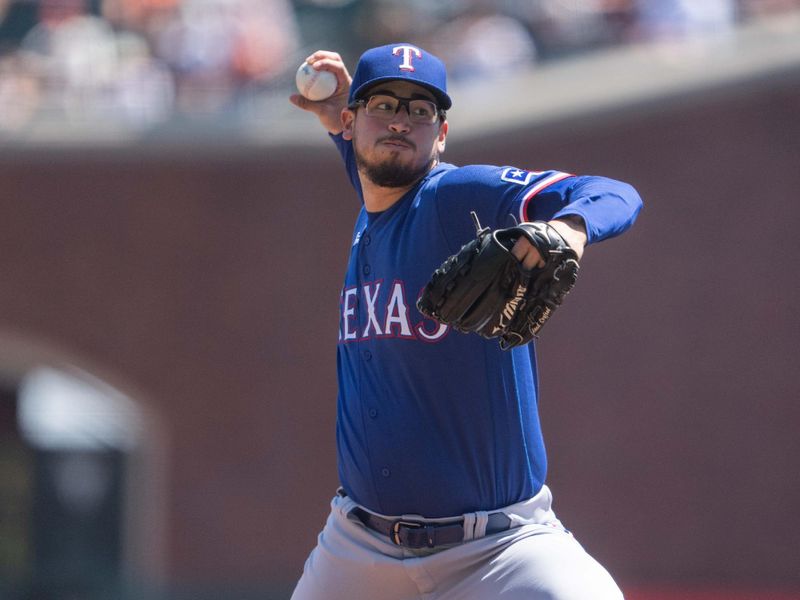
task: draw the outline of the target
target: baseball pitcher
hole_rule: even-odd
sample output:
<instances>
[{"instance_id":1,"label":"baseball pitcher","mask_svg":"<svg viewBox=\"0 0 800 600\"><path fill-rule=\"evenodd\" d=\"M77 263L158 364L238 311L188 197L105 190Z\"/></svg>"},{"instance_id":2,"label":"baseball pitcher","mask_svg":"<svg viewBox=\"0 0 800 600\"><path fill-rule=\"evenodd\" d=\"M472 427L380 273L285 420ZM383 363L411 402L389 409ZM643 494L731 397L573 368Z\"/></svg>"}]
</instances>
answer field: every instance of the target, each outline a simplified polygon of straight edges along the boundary
<instances>
[{"instance_id":1,"label":"baseball pitcher","mask_svg":"<svg viewBox=\"0 0 800 600\"><path fill-rule=\"evenodd\" d=\"M579 278L579 262L586 246L622 233L633 224L642 203L632 186L608 178L510 166L456 166L441 161L449 129L446 112L451 106L443 63L425 50L406 42L369 49L361 57L352 78L338 54L319 50L306 59L311 68L335 74L338 84L333 95L317 102L295 94L290 101L317 116L340 153L362 207L355 224L350 255L341 294L338 345L338 465L341 487L332 499L330 514L293 595L294 600L518 599L606 600L623 598L608 571L590 556L553 513L551 492L545 483L546 457L537 409L538 395L535 341L550 318L569 318L568 294Z\"/></svg>"}]
</instances>

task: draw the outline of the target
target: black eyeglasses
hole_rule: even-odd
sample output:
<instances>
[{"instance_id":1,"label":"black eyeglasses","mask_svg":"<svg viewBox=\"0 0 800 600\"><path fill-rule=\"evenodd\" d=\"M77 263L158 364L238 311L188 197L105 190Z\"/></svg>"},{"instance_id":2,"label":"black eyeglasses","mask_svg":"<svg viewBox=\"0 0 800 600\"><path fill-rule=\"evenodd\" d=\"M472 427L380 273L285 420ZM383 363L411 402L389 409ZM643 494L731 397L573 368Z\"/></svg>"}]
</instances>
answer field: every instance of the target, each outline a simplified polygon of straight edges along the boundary
<instances>
[{"instance_id":1,"label":"black eyeglasses","mask_svg":"<svg viewBox=\"0 0 800 600\"><path fill-rule=\"evenodd\" d=\"M438 108L434 102L423 99L402 98L388 93L381 93L357 100L350 104L351 110L360 105L365 107L365 111L368 116L391 122L401 107L405 107L410 121L416 124L434 124L439 117L444 118L446 112Z\"/></svg>"}]
</instances>

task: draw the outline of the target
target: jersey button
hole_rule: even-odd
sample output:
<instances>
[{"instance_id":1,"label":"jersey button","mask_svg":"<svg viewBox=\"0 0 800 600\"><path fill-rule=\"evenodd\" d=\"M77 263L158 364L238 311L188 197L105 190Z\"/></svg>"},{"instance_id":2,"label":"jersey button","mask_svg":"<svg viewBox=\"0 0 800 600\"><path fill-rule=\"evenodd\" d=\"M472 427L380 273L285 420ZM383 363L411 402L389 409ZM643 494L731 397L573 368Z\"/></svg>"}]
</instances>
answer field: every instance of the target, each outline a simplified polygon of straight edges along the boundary
<instances>
[{"instance_id":1,"label":"jersey button","mask_svg":"<svg viewBox=\"0 0 800 600\"><path fill-rule=\"evenodd\" d=\"M365 245L369 245L371 242L371 236L367 234L362 237L363 244Z\"/></svg>"},{"instance_id":2,"label":"jersey button","mask_svg":"<svg viewBox=\"0 0 800 600\"><path fill-rule=\"evenodd\" d=\"M369 264L365 264L367 265L364 265L362 271L364 275L369 275L371 271L371 268Z\"/></svg>"},{"instance_id":3,"label":"jersey button","mask_svg":"<svg viewBox=\"0 0 800 600\"><path fill-rule=\"evenodd\" d=\"M381 471L381 475L384 477L389 477L390 475L390 470L387 468L383 468Z\"/></svg>"},{"instance_id":4,"label":"jersey button","mask_svg":"<svg viewBox=\"0 0 800 600\"><path fill-rule=\"evenodd\" d=\"M363 352L363 356L366 361L367 361L371 360L372 356L372 355L371 351L367 350L364 350Z\"/></svg>"},{"instance_id":5,"label":"jersey button","mask_svg":"<svg viewBox=\"0 0 800 600\"><path fill-rule=\"evenodd\" d=\"M377 417L378 413L377 409L375 408L370 408L368 412L370 418L374 419Z\"/></svg>"}]
</instances>

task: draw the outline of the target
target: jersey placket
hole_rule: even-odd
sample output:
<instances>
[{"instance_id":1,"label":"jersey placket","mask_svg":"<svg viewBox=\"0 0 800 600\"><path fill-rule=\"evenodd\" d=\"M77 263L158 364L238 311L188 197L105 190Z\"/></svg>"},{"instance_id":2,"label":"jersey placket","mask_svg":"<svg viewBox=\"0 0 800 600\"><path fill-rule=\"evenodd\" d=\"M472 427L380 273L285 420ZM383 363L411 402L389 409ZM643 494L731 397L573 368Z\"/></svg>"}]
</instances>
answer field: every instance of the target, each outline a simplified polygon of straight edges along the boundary
<instances>
[{"instance_id":1,"label":"jersey placket","mask_svg":"<svg viewBox=\"0 0 800 600\"><path fill-rule=\"evenodd\" d=\"M379 265L373 228L369 224L362 233L358 246L357 275L359 292L358 303L358 321L360 330L358 337L358 354L361 396L361 407L366 438L370 447L370 467L375 483L375 490L379 498L381 494L381 482L391 477L391 469L384 454L374 451L376 444L381 442L384 435L379 401L380 377L375 336L382 333L376 329L370 319L376 317L371 313L376 310L378 296L384 292L380 288L380 277L376 269Z\"/></svg>"}]
</instances>

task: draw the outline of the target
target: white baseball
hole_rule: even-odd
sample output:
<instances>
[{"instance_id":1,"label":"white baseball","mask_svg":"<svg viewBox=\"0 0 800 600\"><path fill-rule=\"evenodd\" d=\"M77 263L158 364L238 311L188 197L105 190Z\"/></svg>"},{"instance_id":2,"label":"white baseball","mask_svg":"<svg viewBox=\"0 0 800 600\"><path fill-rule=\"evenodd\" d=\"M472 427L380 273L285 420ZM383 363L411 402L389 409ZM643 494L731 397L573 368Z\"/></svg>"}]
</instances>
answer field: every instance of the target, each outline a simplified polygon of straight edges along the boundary
<instances>
[{"instance_id":1,"label":"white baseball","mask_svg":"<svg viewBox=\"0 0 800 600\"><path fill-rule=\"evenodd\" d=\"M333 95L336 90L338 84L336 76L332 72L321 70L320 72L304 62L299 68L296 74L296 84L299 91L306 98L313 101L318 101L323 100Z\"/></svg>"}]
</instances>

